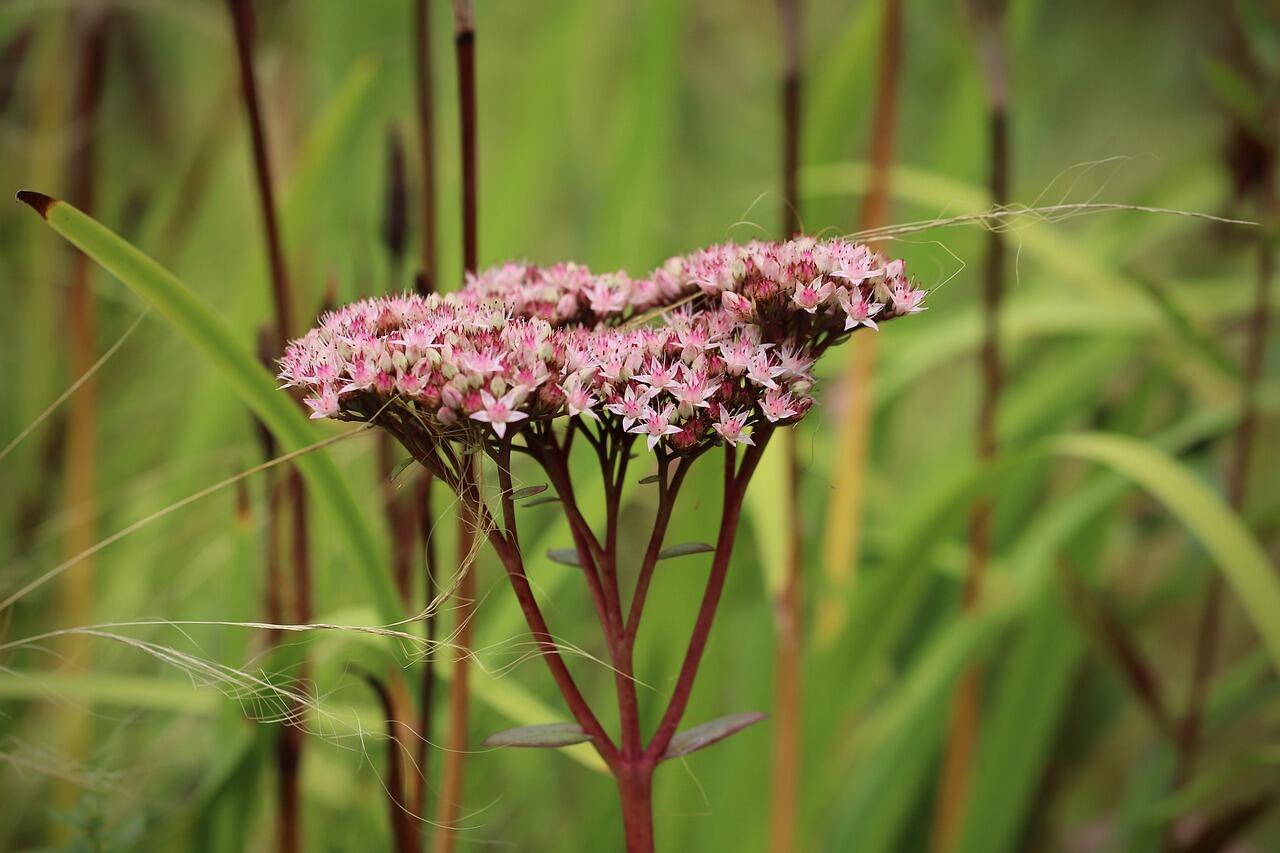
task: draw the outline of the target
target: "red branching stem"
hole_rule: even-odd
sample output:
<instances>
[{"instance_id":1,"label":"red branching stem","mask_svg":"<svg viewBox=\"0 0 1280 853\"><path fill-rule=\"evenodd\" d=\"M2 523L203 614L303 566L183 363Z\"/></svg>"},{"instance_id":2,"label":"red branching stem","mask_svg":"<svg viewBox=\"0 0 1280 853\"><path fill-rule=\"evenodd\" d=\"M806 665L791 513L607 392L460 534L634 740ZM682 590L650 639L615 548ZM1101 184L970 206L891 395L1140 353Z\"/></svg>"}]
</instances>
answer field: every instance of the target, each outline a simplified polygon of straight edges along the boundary
<instances>
[{"instance_id":1,"label":"red branching stem","mask_svg":"<svg viewBox=\"0 0 1280 853\"><path fill-rule=\"evenodd\" d=\"M648 592L679 491L692 460L671 459L664 454L659 454L659 500L653 528L637 578L624 631L624 643L628 649L633 647L636 639Z\"/></svg>"},{"instance_id":2,"label":"red branching stem","mask_svg":"<svg viewBox=\"0 0 1280 853\"><path fill-rule=\"evenodd\" d=\"M770 428L758 428L753 437L756 443L746 449L741 465L735 470L735 450L726 446L724 504L713 562L703 597L680 672L668 706L645 754L646 759L655 762L662 756L675 733L690 698L694 681L724 586L747 484L758 463L772 433Z\"/></svg>"},{"instance_id":3,"label":"red branching stem","mask_svg":"<svg viewBox=\"0 0 1280 853\"><path fill-rule=\"evenodd\" d=\"M548 428L525 433L526 444L516 446L510 438L484 445L496 465L499 490L498 508L501 524L497 524L474 477L457 475L472 468L449 461L449 446L384 413L375 420L395 433L414 457L433 475L444 480L458 494L465 512L488 538L503 566L535 643L575 721L583 728L614 775L621 800L627 850L645 853L653 849L652 776L684 714L724 585L746 489L774 428L758 425L740 465L734 447L726 447L724 471L724 504L713 564L677 684L657 731L646 747L640 725L632 654L648 588L681 484L697 454L680 458L659 454L659 506L625 627L613 624L594 568L607 559L617 560L616 548L611 554L599 542L578 507L569 478L567 453ZM555 488L570 524L613 659L621 725L621 737L616 743L604 729L572 676L532 591L520 548L511 465L512 451L525 452L540 463ZM626 471L614 454L630 452L625 442L607 454L606 490L618 500Z\"/></svg>"},{"instance_id":4,"label":"red branching stem","mask_svg":"<svg viewBox=\"0 0 1280 853\"><path fill-rule=\"evenodd\" d=\"M575 682L548 627L528 580L522 556L512 537L516 527L514 507L511 498L512 486L509 468L509 444L505 444L496 460L502 500L503 524L501 529L494 523L486 507L481 503L478 489L468 489L460 497L476 515L482 528L488 532L489 540L501 560L527 624L558 687L576 721L591 738L602 758L612 767L617 765L620 757L616 746L606 733Z\"/></svg>"},{"instance_id":5,"label":"red branching stem","mask_svg":"<svg viewBox=\"0 0 1280 853\"><path fill-rule=\"evenodd\" d=\"M600 571L605 558L604 546L595 535L582 514L578 505L570 476L568 446L560 447L555 444L554 436L548 431L546 450L538 457L557 491L572 529L582 537L594 570Z\"/></svg>"},{"instance_id":6,"label":"red branching stem","mask_svg":"<svg viewBox=\"0 0 1280 853\"><path fill-rule=\"evenodd\" d=\"M621 601L617 572L617 542L622 490L633 439L630 435L610 442L602 464L602 472L604 476L606 519L606 529L602 570L605 596L609 609L615 640L621 638L623 621Z\"/></svg>"},{"instance_id":7,"label":"red branching stem","mask_svg":"<svg viewBox=\"0 0 1280 853\"><path fill-rule=\"evenodd\" d=\"M539 458L559 498L573 537L583 573L599 619L612 648L613 625L610 608L606 597L597 566L603 559L602 549L580 511L568 473L566 455L549 441L547 449Z\"/></svg>"},{"instance_id":8,"label":"red branching stem","mask_svg":"<svg viewBox=\"0 0 1280 853\"><path fill-rule=\"evenodd\" d=\"M591 440L601 464L606 504L606 537L603 545L597 540L578 507L568 472L568 452L559 448L548 436L548 450L539 456L559 495L574 538L607 644L613 669L620 718L622 754L628 758L638 757L643 749L639 715L639 703L633 669L631 644L625 638L617 570L617 540L622 490L632 441Z\"/></svg>"}]
</instances>

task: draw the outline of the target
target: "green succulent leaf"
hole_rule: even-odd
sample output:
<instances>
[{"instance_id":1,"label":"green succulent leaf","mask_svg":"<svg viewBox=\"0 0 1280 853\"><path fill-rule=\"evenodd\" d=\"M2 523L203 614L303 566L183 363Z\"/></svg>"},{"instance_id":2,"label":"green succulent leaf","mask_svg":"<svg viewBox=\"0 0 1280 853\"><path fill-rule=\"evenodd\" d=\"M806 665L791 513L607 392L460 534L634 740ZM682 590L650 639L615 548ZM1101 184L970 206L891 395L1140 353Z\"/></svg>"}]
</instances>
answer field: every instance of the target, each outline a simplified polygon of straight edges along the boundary
<instances>
[{"instance_id":1,"label":"green succulent leaf","mask_svg":"<svg viewBox=\"0 0 1280 853\"><path fill-rule=\"evenodd\" d=\"M408 469L416 462L411 456L396 464L391 471L388 477L388 481L394 482Z\"/></svg>"},{"instance_id":2,"label":"green succulent leaf","mask_svg":"<svg viewBox=\"0 0 1280 853\"><path fill-rule=\"evenodd\" d=\"M582 565L576 548L556 548L547 550L547 557L554 562L569 566L578 567Z\"/></svg>"},{"instance_id":3,"label":"green succulent leaf","mask_svg":"<svg viewBox=\"0 0 1280 853\"><path fill-rule=\"evenodd\" d=\"M704 553L713 553L716 549L707 543L699 542L686 542L663 549L658 556L659 560L672 558L689 555Z\"/></svg>"},{"instance_id":4,"label":"green succulent leaf","mask_svg":"<svg viewBox=\"0 0 1280 853\"><path fill-rule=\"evenodd\" d=\"M514 490L511 494L511 500L517 501L540 494L546 491L548 487L546 484L539 484Z\"/></svg>"},{"instance_id":5,"label":"green succulent leaf","mask_svg":"<svg viewBox=\"0 0 1280 853\"><path fill-rule=\"evenodd\" d=\"M743 712L722 717L693 727L677 734L673 737L662 756L663 760L684 756L714 744L768 717L762 712Z\"/></svg>"},{"instance_id":6,"label":"green succulent leaf","mask_svg":"<svg viewBox=\"0 0 1280 853\"><path fill-rule=\"evenodd\" d=\"M508 729L489 736L482 744L487 747L552 748L559 748L583 743L590 740L590 736L576 723L553 723Z\"/></svg>"}]
</instances>

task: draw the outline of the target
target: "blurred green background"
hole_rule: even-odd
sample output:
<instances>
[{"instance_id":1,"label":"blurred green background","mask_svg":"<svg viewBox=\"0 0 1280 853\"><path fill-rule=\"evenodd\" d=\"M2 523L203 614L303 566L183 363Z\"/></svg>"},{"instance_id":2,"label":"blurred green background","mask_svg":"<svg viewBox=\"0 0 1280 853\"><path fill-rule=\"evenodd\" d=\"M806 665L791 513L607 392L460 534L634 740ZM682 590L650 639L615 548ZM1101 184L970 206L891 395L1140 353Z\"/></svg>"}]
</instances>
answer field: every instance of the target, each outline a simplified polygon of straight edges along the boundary
<instances>
[{"instance_id":1,"label":"blurred green background","mask_svg":"<svg viewBox=\"0 0 1280 853\"><path fill-rule=\"evenodd\" d=\"M980 664L987 684L959 850L1155 850L1222 824L1242 850L1278 849L1280 825L1269 808L1280 784L1280 690L1257 626L1280 616L1239 607L1239 577L1274 576L1280 539L1273 352L1260 385L1248 498L1236 512L1222 505L1244 383L1239 363L1266 231L1126 210L1050 222L1019 218L1006 238L1014 260L1001 328L1008 374L998 421L1009 461L998 476L994 554L982 608L961 613L968 508L980 476L974 449L983 229L952 226L885 243L933 293L925 316L884 329L870 378L847 381L852 346L827 359L822 408L798 429L803 478L805 638L798 850L928 850L952 685L959 670ZM232 669L277 682L296 671L255 627L169 624L264 619L264 479L258 475L162 516L0 611L0 848L272 850L275 846L274 721L287 703ZM774 4L766 0L477 2L480 261L570 259L637 274L711 241L779 236L779 39ZM0 7L0 187L69 196L91 144L94 215L178 274L251 346L272 308L229 17L222 2L9 2ZM1255 85L1232 69L1242 53L1226 4L1017 0L1010 5L1012 199L1020 204L1111 201L1270 220L1274 187L1239 152L1273 151L1279 35L1267 2L1240 3L1246 44L1272 76ZM339 301L411 285L382 242L390 133L405 137L415 218L418 186L410 1L262 2L255 53L288 256L302 316L313 316L332 286ZM157 315L126 289L93 269L94 359L128 335L97 374L89 500L70 500L67 441L74 396L0 459L0 596L6 597L83 548L262 460L253 420L224 379ZM962 3L907 0L889 223L985 211L987 140L981 75ZM395 671L408 646L355 631L317 631L285 638L311 662L302 805L307 850L389 848L383 715L359 673ZM884 2L805 0L801 218L808 232L856 232L864 194ZM614 786L575 751L481 751L467 757L460 849L601 850L619 846ZM74 253L21 204L0 215L0 446L9 444L73 383L67 311ZM761 471L687 723L772 706L781 466ZM762 850L768 846L771 722L662 770L656 800L659 847L668 850ZM513 598L488 553L481 558L471 743L500 728L566 716L544 667L530 656ZM1220 573L1230 580L1198 771L1180 787L1173 780L1177 746L1133 686L1149 675L1161 705L1180 715L1190 684L1202 599ZM705 558L684 558L660 571L639 649L650 725L680 660L704 579ZM440 280L447 290L460 280L457 113L448 3L432 4L439 178ZM541 555L569 538L553 507L527 511L524 546L555 631L592 654L604 654L580 578ZM378 625L367 590L334 529L319 515L311 530L316 622ZM368 434L325 448L384 536L375 436ZM704 463L687 488L669 541L713 539L718 508L716 465ZM75 105L87 30L107 17L102 98L93 123ZM837 437L858 406L869 406L870 444L852 459L837 455ZM607 708L610 672L586 659L574 670ZM627 504L645 534L653 497L637 486ZM1097 430L1124 438L1119 444L1054 438ZM454 553L452 522L436 534L446 566ZM48 636L63 629L110 623L96 636ZM443 754L431 749L427 775L434 790ZM433 739L444 739L443 689ZM1107 466L1079 459L1114 450Z\"/></svg>"}]
</instances>

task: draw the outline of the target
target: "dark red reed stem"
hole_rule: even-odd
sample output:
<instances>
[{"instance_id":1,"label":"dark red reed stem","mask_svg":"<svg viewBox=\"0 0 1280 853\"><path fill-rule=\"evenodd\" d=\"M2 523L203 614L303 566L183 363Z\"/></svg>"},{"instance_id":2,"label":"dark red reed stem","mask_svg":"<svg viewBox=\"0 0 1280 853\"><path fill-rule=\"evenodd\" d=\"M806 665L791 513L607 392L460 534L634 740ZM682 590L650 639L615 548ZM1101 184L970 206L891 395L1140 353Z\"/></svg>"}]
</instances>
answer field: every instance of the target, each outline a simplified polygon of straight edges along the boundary
<instances>
[{"instance_id":1,"label":"dark red reed stem","mask_svg":"<svg viewBox=\"0 0 1280 853\"><path fill-rule=\"evenodd\" d=\"M799 785L801 698L800 676L802 645L802 576L803 557L801 499L801 473L794 433L788 433L778 450L786 454L783 502L790 534L784 556L783 585L774 601L775 631L774 739L771 774L771 850L788 851L793 848ZM789 237L801 231L798 177L802 110L801 58L802 54L802 21L800 0L778 0L782 61L781 101L782 135L783 236Z\"/></svg>"},{"instance_id":2,"label":"dark red reed stem","mask_svg":"<svg viewBox=\"0 0 1280 853\"><path fill-rule=\"evenodd\" d=\"M788 238L800 231L798 174L801 122L801 17L799 0L778 0L779 19L782 50L781 112L783 137L781 171L783 181L782 218L784 237Z\"/></svg>"},{"instance_id":3,"label":"dark red reed stem","mask_svg":"<svg viewBox=\"0 0 1280 853\"><path fill-rule=\"evenodd\" d=\"M1255 280L1255 302L1247 327L1242 382L1242 411L1230 453L1226 477L1229 504L1238 512L1243 510L1248 492L1249 471L1258 419L1258 389L1262 375L1269 317L1269 292L1274 273L1274 252L1269 234L1263 233L1258 237L1258 265ZM1187 782L1195 773L1203 727L1203 713L1211 682L1220 640L1224 587L1221 575L1215 574L1210 581L1201 616L1187 707L1179 728L1180 753L1175 782L1179 786Z\"/></svg>"},{"instance_id":4,"label":"dark red reed stem","mask_svg":"<svg viewBox=\"0 0 1280 853\"><path fill-rule=\"evenodd\" d=\"M433 705L436 687L436 676L433 661L433 651L436 638L437 614L433 611L425 617L425 636L428 653L423 660L420 687L417 752L416 757L418 771L414 778L414 790L411 798L415 814L424 814L430 740L432 735ZM433 606L436 595L437 552L434 537L434 511L431 492L434 478L430 472L424 472L419 480L418 517L420 523L419 540L423 549L424 567L423 599L427 607Z\"/></svg>"},{"instance_id":5,"label":"dark red reed stem","mask_svg":"<svg viewBox=\"0 0 1280 853\"><path fill-rule=\"evenodd\" d=\"M283 352L293 328L294 306L279 227L265 131L253 62L254 17L250 0L227 0L233 26L242 91L249 125L257 191L267 248L275 313L274 336L277 352ZM302 849L299 772L303 742L302 731L294 724L283 726L276 744L280 791L279 814L280 850L291 853ZM293 467L286 476L292 512L293 611L289 616L299 625L310 620L310 574L306 492L300 473ZM291 710L296 720L300 720L305 710L296 706Z\"/></svg>"},{"instance_id":6,"label":"dark red reed stem","mask_svg":"<svg viewBox=\"0 0 1280 853\"><path fill-rule=\"evenodd\" d=\"M95 506L97 489L99 393L96 380L90 372L97 357L98 311L92 285L92 265L86 254L76 251L72 254L66 298L68 365L72 375L89 377L69 401L62 461L64 476L62 503L72 520L67 529L63 545L71 555L90 551L97 539ZM80 11L73 17L80 52L74 98L74 117L78 135L69 151L70 196L73 203L92 214L98 188L98 135L105 82L109 20L97 11ZM95 573L92 563L86 560L75 572L59 579L56 604L59 617L76 626L93 622ZM90 749L88 716L69 708L59 717L58 726L65 755L73 761L83 760ZM83 637L66 636L60 641L58 650L70 671L90 668L93 648ZM54 808L67 811L75 805L76 787L60 783L55 790Z\"/></svg>"},{"instance_id":7,"label":"dark red reed stem","mask_svg":"<svg viewBox=\"0 0 1280 853\"><path fill-rule=\"evenodd\" d=\"M1280 203L1274 185L1279 143L1274 130L1277 107L1274 96L1262 95L1274 89L1273 75L1257 63L1249 49L1248 23L1233 5L1227 14L1228 34L1227 53L1263 103L1265 133L1260 134L1237 118L1232 118L1234 140L1226 162L1233 176L1236 199L1256 202L1263 225L1258 234L1254 306L1247 325L1241 384L1241 414L1227 462L1226 487L1230 504L1238 512L1245 510L1258 416L1258 391L1264 368L1269 318L1269 293L1275 273L1274 228L1280 216ZM1178 791L1191 784L1196 776L1204 734L1204 714L1219 649L1225 581L1216 572L1210 577L1199 624L1190 686L1177 731L1178 756L1174 772L1174 788ZM1178 842L1179 822L1172 822L1167 830L1164 849L1192 849ZM1198 850L1225 847L1230 838L1221 838Z\"/></svg>"},{"instance_id":8,"label":"dark red reed stem","mask_svg":"<svg viewBox=\"0 0 1280 853\"><path fill-rule=\"evenodd\" d=\"M266 579L264 593L266 617L269 625L282 625L285 621L285 610L282 597L285 585L281 563L281 522L282 490L276 467L272 466L263 472L264 503L266 511L264 528L265 548L264 562ZM270 326L265 324L258 329L258 359L266 368L272 368L275 336ZM273 460L278 454L278 445L273 434L259 419L253 418L263 460ZM268 642L274 647L280 640L280 628L268 628Z\"/></svg>"},{"instance_id":9,"label":"dark red reed stem","mask_svg":"<svg viewBox=\"0 0 1280 853\"><path fill-rule=\"evenodd\" d=\"M440 789L437 799L437 831L435 837L435 849L441 853L449 853L455 849L457 836L455 828L460 816L464 781L465 759L468 746L469 696L469 675L476 593L474 554L474 538L480 519L476 511L479 498L477 480L478 469L477 460L470 455L461 460L459 492L463 497L458 511L458 564L461 574L454 597L455 630L450 642L455 648L453 673L448 696L448 720Z\"/></svg>"},{"instance_id":10,"label":"dark red reed stem","mask_svg":"<svg viewBox=\"0 0 1280 853\"><path fill-rule=\"evenodd\" d=\"M250 0L228 0L233 22L243 96L248 117L258 194L270 265L272 290L277 321L276 328L278 349L282 353L293 328L294 306L277 218L273 184L252 56L254 29L254 18Z\"/></svg>"},{"instance_id":11,"label":"dark red reed stem","mask_svg":"<svg viewBox=\"0 0 1280 853\"><path fill-rule=\"evenodd\" d=\"M418 289L428 293L437 290L435 135L434 125L430 11L428 0L414 0L414 42L415 88L419 134L419 159L422 181L422 191L420 199L420 226L421 276Z\"/></svg>"},{"instance_id":12,"label":"dark red reed stem","mask_svg":"<svg viewBox=\"0 0 1280 853\"><path fill-rule=\"evenodd\" d=\"M383 242L390 260L389 292L396 293L403 290L402 272L408 237L408 213L409 193L403 140L398 129L394 125L388 130L386 177L382 230Z\"/></svg>"},{"instance_id":13,"label":"dark red reed stem","mask_svg":"<svg viewBox=\"0 0 1280 853\"><path fill-rule=\"evenodd\" d=\"M431 12L428 0L415 0L413 31L414 77L417 113L419 165L421 173L420 214L420 268L415 280L415 288L422 296L437 290L437 242L434 101L432 62ZM422 664L418 728L419 734L417 754L418 768L412 801L418 814L424 813L429 741L432 735L432 709L436 679L433 656L429 651ZM424 552L424 568L423 599L428 608L435 600L437 567L434 534L435 516L432 503L433 473L424 471L416 498L416 512L420 527L420 539ZM433 610L425 616L425 632L428 650L432 649L436 635L437 614Z\"/></svg>"},{"instance_id":14,"label":"dark red reed stem","mask_svg":"<svg viewBox=\"0 0 1280 853\"><path fill-rule=\"evenodd\" d=\"M886 0L884 29L881 41L881 53L873 106L874 123L868 158L871 165L869 181L860 216L859 227L863 229L879 228L886 224L889 204L890 167L893 159L897 111L897 92L902 59L903 23L902 0Z\"/></svg>"},{"instance_id":15,"label":"dark red reed stem","mask_svg":"<svg viewBox=\"0 0 1280 853\"><path fill-rule=\"evenodd\" d=\"M475 272L477 268L478 243L477 132L475 73L475 38L474 21L470 0L455 0L455 47L459 94L462 167L463 261L466 272Z\"/></svg>"},{"instance_id":16,"label":"dark red reed stem","mask_svg":"<svg viewBox=\"0 0 1280 853\"><path fill-rule=\"evenodd\" d=\"M405 777L403 753L404 746L399 737L400 726L392 697L383 682L371 673L364 673L364 679L377 696L386 721L388 736L388 774L385 784L388 790L389 820L397 853L415 853L419 849L418 838L412 817L402 799L405 788Z\"/></svg>"},{"instance_id":17,"label":"dark red reed stem","mask_svg":"<svg viewBox=\"0 0 1280 853\"><path fill-rule=\"evenodd\" d=\"M464 512L459 514L459 554L468 566L459 582L457 615L460 627L455 637L458 647L450 693L449 731L438 814L441 828L436 837L438 853L452 853L456 843L456 834L453 830L459 811L462 792L464 761L467 745L468 689L467 674L470 651L471 618L476 594L474 567L470 562L474 529L480 518L464 498ZM455 50L459 98L462 174L462 222L464 271L474 273L477 267L477 203L476 98L474 64L475 38L473 9L470 0L454 0ZM478 491L474 484L477 477L476 459L469 456L464 463L467 469L462 486L464 492ZM479 504L477 493L472 502Z\"/></svg>"},{"instance_id":18,"label":"dark red reed stem","mask_svg":"<svg viewBox=\"0 0 1280 853\"><path fill-rule=\"evenodd\" d=\"M933 850L943 853L952 849L967 802L973 758L977 740L984 675L982 668L972 665L962 672L954 693L933 832ZM986 84L989 143L989 181L993 205L1001 208L1008 203L1010 166L1008 116L1009 91L1007 50L1004 43L1005 0L969 0L978 55ZM980 353L980 396L977 423L977 453L980 465L990 465L997 453L997 409L1003 383L999 334L999 324L1005 286L1006 246L1003 234L995 228L989 229L982 292L983 337ZM992 498L984 493L975 500L969 517L969 558L961 606L967 610L977 605L990 559L994 508Z\"/></svg>"}]
</instances>

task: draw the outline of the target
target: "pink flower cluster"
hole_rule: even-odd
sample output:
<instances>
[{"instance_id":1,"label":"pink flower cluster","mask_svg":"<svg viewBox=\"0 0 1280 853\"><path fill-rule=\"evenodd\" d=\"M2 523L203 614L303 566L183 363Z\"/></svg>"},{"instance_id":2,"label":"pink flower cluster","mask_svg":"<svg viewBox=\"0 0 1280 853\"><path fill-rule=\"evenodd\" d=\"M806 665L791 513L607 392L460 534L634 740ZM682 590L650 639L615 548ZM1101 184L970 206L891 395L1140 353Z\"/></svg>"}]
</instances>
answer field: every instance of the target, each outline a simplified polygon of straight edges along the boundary
<instances>
[{"instance_id":1,"label":"pink flower cluster","mask_svg":"<svg viewBox=\"0 0 1280 853\"><path fill-rule=\"evenodd\" d=\"M619 321L634 314L674 302L681 296L681 283L670 277L633 279L623 272L601 275L593 275L587 267L573 263L562 263L546 268L524 263L507 263L467 277L464 292L479 299L505 303L515 316L543 319L555 325L594 325Z\"/></svg>"},{"instance_id":2,"label":"pink flower cluster","mask_svg":"<svg viewBox=\"0 0 1280 853\"><path fill-rule=\"evenodd\" d=\"M319 326L287 347L279 373L286 386L302 387L314 417L366 420L388 406L404 407L416 423L435 435L473 443L562 416L595 421L605 428L644 436L648 446L683 452L708 443L751 444L751 429L759 423L786 424L801 418L812 405L812 365L825 349L858 328L922 310L923 291L912 288L900 261L887 261L866 247L841 240L796 239L789 242L715 246L669 262L645 279L631 279L622 273L594 275L580 265L564 264L546 268L511 263L470 278L462 291L446 296L405 295L367 299L324 316ZM638 315L662 308L662 325L641 325Z\"/></svg>"}]
</instances>

